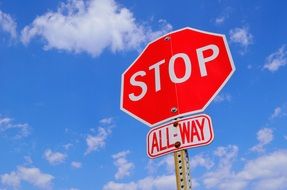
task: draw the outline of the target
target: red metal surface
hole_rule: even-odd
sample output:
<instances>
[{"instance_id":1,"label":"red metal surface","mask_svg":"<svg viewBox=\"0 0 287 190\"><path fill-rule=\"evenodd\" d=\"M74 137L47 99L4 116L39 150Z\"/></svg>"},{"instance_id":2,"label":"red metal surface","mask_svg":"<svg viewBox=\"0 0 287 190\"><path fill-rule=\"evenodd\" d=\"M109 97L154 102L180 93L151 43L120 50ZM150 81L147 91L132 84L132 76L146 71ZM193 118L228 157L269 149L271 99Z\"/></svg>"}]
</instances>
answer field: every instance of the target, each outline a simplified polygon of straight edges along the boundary
<instances>
[{"instance_id":1,"label":"red metal surface","mask_svg":"<svg viewBox=\"0 0 287 190\"><path fill-rule=\"evenodd\" d=\"M121 109L137 119L152 127L168 121L172 119L197 113L202 112L223 87L235 70L232 58L224 35L211 33L190 28L184 28L161 37L150 43L125 72L123 73L122 78ZM190 62L191 75L184 82L174 83L171 79L171 74L169 68L171 58L182 53L187 55ZM205 62L206 71L206 75L202 77L202 72L200 72L199 61L197 50L212 44L217 46L219 50L218 55L213 59ZM139 71L144 71L145 75L136 77L135 79L146 84L147 89L143 97L136 101L132 101L129 97L130 93L138 96L144 91L140 86L132 85L130 81L132 76ZM183 78L187 72L185 61L181 58L177 58L174 62L174 73L177 78ZM153 65L161 61L163 63L158 66L160 78L159 78L160 90L156 91L159 86L156 87L156 70ZM210 57L215 52L207 50L203 52L204 59ZM177 108L176 112L171 111L173 107Z\"/></svg>"}]
</instances>

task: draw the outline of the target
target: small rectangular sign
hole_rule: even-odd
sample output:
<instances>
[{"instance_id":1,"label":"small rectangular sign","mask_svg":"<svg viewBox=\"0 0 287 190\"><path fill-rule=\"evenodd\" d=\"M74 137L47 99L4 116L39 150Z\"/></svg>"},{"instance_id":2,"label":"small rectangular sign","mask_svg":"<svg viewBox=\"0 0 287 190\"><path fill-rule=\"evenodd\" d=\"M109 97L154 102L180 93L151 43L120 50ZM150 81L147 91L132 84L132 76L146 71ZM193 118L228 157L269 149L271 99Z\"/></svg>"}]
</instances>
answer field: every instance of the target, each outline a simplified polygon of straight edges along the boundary
<instances>
[{"instance_id":1,"label":"small rectangular sign","mask_svg":"<svg viewBox=\"0 0 287 190\"><path fill-rule=\"evenodd\" d=\"M207 145L211 143L214 137L211 118L205 114L200 114L192 117L176 120L165 125L153 128L148 132L147 137L147 153L150 158L155 158L169 153L178 151L179 150Z\"/></svg>"}]
</instances>

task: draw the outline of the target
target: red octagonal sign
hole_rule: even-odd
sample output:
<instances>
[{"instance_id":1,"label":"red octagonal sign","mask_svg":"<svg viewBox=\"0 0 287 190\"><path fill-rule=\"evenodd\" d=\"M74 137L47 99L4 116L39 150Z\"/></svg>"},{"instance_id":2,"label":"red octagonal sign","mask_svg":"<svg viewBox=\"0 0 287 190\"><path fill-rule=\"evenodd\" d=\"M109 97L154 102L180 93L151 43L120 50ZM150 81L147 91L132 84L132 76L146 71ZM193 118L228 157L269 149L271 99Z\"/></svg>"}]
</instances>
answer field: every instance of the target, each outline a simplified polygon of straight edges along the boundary
<instances>
[{"instance_id":1,"label":"red octagonal sign","mask_svg":"<svg viewBox=\"0 0 287 190\"><path fill-rule=\"evenodd\" d=\"M225 84L233 73L235 69L228 45L224 35L212 33L190 28L184 28L165 35L150 43L131 65L122 75L121 109L137 119L150 126L155 126L172 119L204 111L204 110Z\"/></svg>"}]
</instances>

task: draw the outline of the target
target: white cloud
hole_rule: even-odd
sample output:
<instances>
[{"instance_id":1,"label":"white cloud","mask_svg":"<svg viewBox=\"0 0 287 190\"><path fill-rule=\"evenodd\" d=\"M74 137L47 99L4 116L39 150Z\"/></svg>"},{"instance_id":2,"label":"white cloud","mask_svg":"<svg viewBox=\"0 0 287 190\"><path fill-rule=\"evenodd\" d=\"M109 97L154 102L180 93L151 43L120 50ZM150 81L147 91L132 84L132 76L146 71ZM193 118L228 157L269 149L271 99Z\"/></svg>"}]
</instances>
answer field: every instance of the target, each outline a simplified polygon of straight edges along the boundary
<instances>
[{"instance_id":1,"label":"white cloud","mask_svg":"<svg viewBox=\"0 0 287 190\"><path fill-rule=\"evenodd\" d=\"M98 129L98 133L95 135L91 135L89 134L86 139L86 142L88 147L85 153L85 155L86 155L94 151L99 150L99 149L104 147L105 146L107 137L111 134L111 130L110 129L106 129L102 127L99 127Z\"/></svg>"},{"instance_id":2,"label":"white cloud","mask_svg":"<svg viewBox=\"0 0 287 190\"><path fill-rule=\"evenodd\" d=\"M158 167L164 166L165 170L172 173L171 175L149 176L143 178L136 181L134 181L123 183L119 183L112 181L108 182L103 188L103 190L163 190L161 189L168 190L172 190L176 189L176 178L174 174L174 164L173 156L167 156L156 162L149 162L149 166L155 166L157 171ZM128 154L129 154L129 151L123 151L113 156L115 160L124 157ZM199 184L194 178L192 181L193 187L195 187L199 186ZM128 161L125 161L121 163L124 163ZM171 168L173 171L170 171Z\"/></svg>"},{"instance_id":3,"label":"white cloud","mask_svg":"<svg viewBox=\"0 0 287 190\"><path fill-rule=\"evenodd\" d=\"M17 25L15 21L10 15L5 13L0 10L0 30L1 30L5 32L9 33L10 36L15 39L17 37L17 33L16 31Z\"/></svg>"},{"instance_id":4,"label":"white cloud","mask_svg":"<svg viewBox=\"0 0 287 190\"><path fill-rule=\"evenodd\" d=\"M148 163L147 168L151 174L143 178L137 180L124 183L119 183L114 181L110 181L104 185L103 190L163 190L161 189L168 190L172 190L176 189L176 178L174 172L174 163L173 156L165 156L160 159L156 160L150 160ZM202 164L207 162L205 161L200 161L199 157L203 158L207 160L209 160L204 156L194 156L196 157L198 161L195 161L199 164L193 164L191 165L202 166L206 166L210 164ZM129 152L128 151L124 151L115 155L117 158L126 156ZM198 181L197 180L193 178L192 181L192 185L194 189L200 185ZM158 176L158 172L169 173L171 173L167 175L159 175ZM190 160L194 159L192 157ZM157 174L157 175L154 176L154 174Z\"/></svg>"},{"instance_id":5,"label":"white cloud","mask_svg":"<svg viewBox=\"0 0 287 190\"><path fill-rule=\"evenodd\" d=\"M106 125L112 125L114 121L114 118L112 117L107 117L102 119L98 122L101 124Z\"/></svg>"},{"instance_id":6,"label":"white cloud","mask_svg":"<svg viewBox=\"0 0 287 190\"><path fill-rule=\"evenodd\" d=\"M273 119L280 116L282 112L282 108L280 107L276 107L273 112L271 116L271 119Z\"/></svg>"},{"instance_id":7,"label":"white cloud","mask_svg":"<svg viewBox=\"0 0 287 190\"><path fill-rule=\"evenodd\" d=\"M279 118L287 116L287 105L285 104L283 104L283 105L275 107L275 108L269 118L269 120L273 120Z\"/></svg>"},{"instance_id":8,"label":"white cloud","mask_svg":"<svg viewBox=\"0 0 287 190\"><path fill-rule=\"evenodd\" d=\"M285 190L287 186L286 183L287 185L287 180L286 176L283 177L279 176L274 178L261 180L255 185L255 190L260 190L264 189L271 190Z\"/></svg>"},{"instance_id":9,"label":"white cloud","mask_svg":"<svg viewBox=\"0 0 287 190\"><path fill-rule=\"evenodd\" d=\"M176 189L176 179L175 175L164 175L155 177L150 176L146 177L137 181L134 181L126 183L119 183L112 181L108 182L103 188L103 190L172 190ZM193 188L195 188L199 186L199 185L196 180L192 179Z\"/></svg>"},{"instance_id":10,"label":"white cloud","mask_svg":"<svg viewBox=\"0 0 287 190\"><path fill-rule=\"evenodd\" d=\"M82 167L82 163L80 162L73 161L72 163L71 161L71 166L76 169L78 169Z\"/></svg>"},{"instance_id":11,"label":"white cloud","mask_svg":"<svg viewBox=\"0 0 287 190\"><path fill-rule=\"evenodd\" d=\"M214 165L213 161L208 157L204 155L197 155L190 158L190 167L192 171L195 168L200 166L205 168L207 169L211 169Z\"/></svg>"},{"instance_id":12,"label":"white cloud","mask_svg":"<svg viewBox=\"0 0 287 190\"><path fill-rule=\"evenodd\" d=\"M260 130L259 130L257 134L257 138L260 143L265 145L269 143L273 140L273 130L269 128L264 128Z\"/></svg>"},{"instance_id":13,"label":"white cloud","mask_svg":"<svg viewBox=\"0 0 287 190\"><path fill-rule=\"evenodd\" d=\"M286 45L284 45L281 47L275 52L271 54L266 58L266 62L263 68L266 69L271 72L274 72L278 70L282 67L286 65L287 63L287 54Z\"/></svg>"},{"instance_id":14,"label":"white cloud","mask_svg":"<svg viewBox=\"0 0 287 190\"><path fill-rule=\"evenodd\" d=\"M149 159L149 161L146 167L149 173L150 174L154 174L158 172L159 170L162 171L164 170L165 171L169 174L174 173L174 158L171 154L157 159Z\"/></svg>"},{"instance_id":15,"label":"white cloud","mask_svg":"<svg viewBox=\"0 0 287 190\"><path fill-rule=\"evenodd\" d=\"M31 157L29 156L24 156L25 164L27 164L28 165L33 163L33 161Z\"/></svg>"},{"instance_id":16,"label":"white cloud","mask_svg":"<svg viewBox=\"0 0 287 190\"><path fill-rule=\"evenodd\" d=\"M94 56L100 55L105 49L109 49L113 52L122 51L132 49L137 49L141 44L151 40L153 38L171 30L171 25L162 20L158 22L161 27L158 31L153 31L150 27L137 23L132 12L128 9L118 4L113 0L90 0L86 1L82 0L70 0L65 3L62 3L56 12L50 11L41 16L37 17L30 25L25 27L22 31L22 42L26 44L30 42L32 38L37 36L43 38L46 42L44 49L50 49L54 48L71 52L86 52Z\"/></svg>"},{"instance_id":17,"label":"white cloud","mask_svg":"<svg viewBox=\"0 0 287 190\"><path fill-rule=\"evenodd\" d=\"M117 183L113 181L108 182L103 188L103 190L163 190L161 189L168 190L172 190L176 189L175 175L168 175L167 176L149 177L144 178L135 182L123 183Z\"/></svg>"},{"instance_id":18,"label":"white cloud","mask_svg":"<svg viewBox=\"0 0 287 190\"><path fill-rule=\"evenodd\" d=\"M25 181L35 186L36 187L43 189L49 189L50 185L51 187L51 182L54 177L48 174L43 173L37 168L33 168L19 167L18 169L18 173L23 181Z\"/></svg>"},{"instance_id":19,"label":"white cloud","mask_svg":"<svg viewBox=\"0 0 287 190\"><path fill-rule=\"evenodd\" d=\"M173 173L174 171L175 166L174 165L174 157L172 155L168 155L164 157L163 158L163 159L159 161L158 166L159 167L164 166L165 170L169 173Z\"/></svg>"},{"instance_id":20,"label":"white cloud","mask_svg":"<svg viewBox=\"0 0 287 190\"><path fill-rule=\"evenodd\" d=\"M232 12L232 8L228 6L226 7L225 7L217 18L216 17L214 21L215 25L220 25L224 24L226 20L230 17L230 15ZM224 5L220 5L221 7Z\"/></svg>"},{"instance_id":21,"label":"white cloud","mask_svg":"<svg viewBox=\"0 0 287 190\"><path fill-rule=\"evenodd\" d=\"M214 171L207 172L203 177L203 181L204 185L208 188L216 187L220 186L225 179L230 177L231 173L232 165L238 154L239 149L238 148L237 146L233 145L229 145L226 147L219 147L215 150L214 154L219 158L219 162L217 166L218 167L212 170Z\"/></svg>"},{"instance_id":22,"label":"white cloud","mask_svg":"<svg viewBox=\"0 0 287 190\"><path fill-rule=\"evenodd\" d=\"M287 151L277 151L263 156L262 156L254 160L248 161L242 171L238 173L238 176L243 178L247 180L252 180L258 178L267 178L275 176L283 176L287 177L287 172L286 167L281 167L283 166L287 166Z\"/></svg>"},{"instance_id":23,"label":"white cloud","mask_svg":"<svg viewBox=\"0 0 287 190\"><path fill-rule=\"evenodd\" d=\"M239 179L240 180L244 181L249 185L253 185L255 190L259 189L278 190L282 190L287 188L287 172L286 168L287 164L287 151L277 151L272 153L247 162L247 163L241 172L237 173L235 180Z\"/></svg>"},{"instance_id":24,"label":"white cloud","mask_svg":"<svg viewBox=\"0 0 287 190\"><path fill-rule=\"evenodd\" d=\"M223 146L217 147L215 151L214 150L214 154L218 157L223 159L221 160L229 160L235 158L237 156L239 149L236 145L229 145L225 147Z\"/></svg>"},{"instance_id":25,"label":"white cloud","mask_svg":"<svg viewBox=\"0 0 287 190\"><path fill-rule=\"evenodd\" d=\"M94 151L98 150L104 147L105 147L106 141L109 135L111 135L112 131L112 128L115 127L114 120L114 119L110 117L111 118L104 118L99 121L100 125L100 127L98 127L96 134L88 134L86 138L87 148L85 155L87 155ZM94 128L90 130L93 132L95 132Z\"/></svg>"},{"instance_id":26,"label":"white cloud","mask_svg":"<svg viewBox=\"0 0 287 190\"><path fill-rule=\"evenodd\" d=\"M103 188L103 190L137 190L137 184L133 182L127 183L117 183L113 181L111 181L107 183Z\"/></svg>"},{"instance_id":27,"label":"white cloud","mask_svg":"<svg viewBox=\"0 0 287 190\"><path fill-rule=\"evenodd\" d=\"M222 16L218 17L215 19L215 24L219 25L223 24L226 19L226 17Z\"/></svg>"},{"instance_id":28,"label":"white cloud","mask_svg":"<svg viewBox=\"0 0 287 190\"><path fill-rule=\"evenodd\" d=\"M162 175L164 176L159 176L152 178L153 177L149 177L139 181L138 183L139 183L140 188L144 189L143 190L147 188L142 188L145 186L143 185L148 185L152 188L150 189L163 190L161 189L168 190L174 190L176 186L176 179L174 175Z\"/></svg>"},{"instance_id":29,"label":"white cloud","mask_svg":"<svg viewBox=\"0 0 287 190\"><path fill-rule=\"evenodd\" d=\"M248 160L244 163L243 167L236 172L233 168L234 164L237 159L238 153L238 147L234 146L229 146L227 147L220 147L215 151L215 155L219 157L219 161L217 164L216 169L203 175L202 180L204 185L207 189L230 190L239 190L252 189L257 190L261 189L276 190L283 190L287 188L287 172L286 168L287 164L287 150L282 150L276 151L272 153L264 155L254 159ZM266 139L264 136L262 139ZM264 141L268 143L268 140Z\"/></svg>"},{"instance_id":30,"label":"white cloud","mask_svg":"<svg viewBox=\"0 0 287 190\"><path fill-rule=\"evenodd\" d=\"M131 172L131 170L135 167L133 163L128 161L126 157L131 152L129 151L123 151L113 155L114 163L117 168L117 171L115 175L115 179L122 179L127 176L130 176Z\"/></svg>"},{"instance_id":31,"label":"white cloud","mask_svg":"<svg viewBox=\"0 0 287 190\"><path fill-rule=\"evenodd\" d=\"M164 171L169 174L173 174L175 170L174 159L173 155L168 155L164 157L163 157L160 159L153 160L149 160L147 167L148 172L151 174L155 174L159 171ZM201 154L197 155L196 155L189 158L190 166L191 170L192 170L198 167L204 167L205 169L209 169L213 167L214 163L213 162L208 156Z\"/></svg>"},{"instance_id":32,"label":"white cloud","mask_svg":"<svg viewBox=\"0 0 287 190\"><path fill-rule=\"evenodd\" d=\"M225 147L218 147L214 152L215 158L211 161L213 164L212 170L210 170L197 179L193 178L193 188L202 187L199 189L233 190L244 190L248 189L259 190L285 190L287 187L287 150L280 150L251 159L243 161L242 163L238 163L239 149L236 145L229 145ZM103 190L158 190L162 189L167 190L172 190L176 189L176 180L174 174L169 175L155 176L148 176L141 179L124 183L118 183L114 181L110 181L104 185ZM208 160L212 160L206 155L203 157ZM165 158L158 162L164 163ZM266 139L263 136L262 139Z\"/></svg>"},{"instance_id":33,"label":"white cloud","mask_svg":"<svg viewBox=\"0 0 287 190\"><path fill-rule=\"evenodd\" d=\"M9 174L5 174L1 175L1 183L5 186L9 186L14 188L12 189L16 189L19 188L21 182L21 178L17 175L19 174L17 173L13 171L14 172L12 172Z\"/></svg>"},{"instance_id":34,"label":"white cloud","mask_svg":"<svg viewBox=\"0 0 287 190\"><path fill-rule=\"evenodd\" d=\"M243 49L241 52L243 54L244 54L248 46L252 44L253 42L253 37L251 33L250 33L248 28L247 27L243 27L239 28L240 27L232 29L231 29L229 33L231 42L239 44Z\"/></svg>"},{"instance_id":35,"label":"white cloud","mask_svg":"<svg viewBox=\"0 0 287 190\"><path fill-rule=\"evenodd\" d=\"M257 152L263 152L265 151L264 146L270 143L271 141L272 143L273 137L273 130L269 128L262 128L264 129L260 129L257 133L257 140L259 141L258 144L252 147L251 150Z\"/></svg>"},{"instance_id":36,"label":"white cloud","mask_svg":"<svg viewBox=\"0 0 287 190\"><path fill-rule=\"evenodd\" d=\"M68 144L64 144L63 147L65 150L68 150L75 145L71 144L73 143L66 143Z\"/></svg>"},{"instance_id":37,"label":"white cloud","mask_svg":"<svg viewBox=\"0 0 287 190\"><path fill-rule=\"evenodd\" d=\"M53 176L49 174L43 173L37 168L33 167L27 167L19 166L16 171L12 171L11 173L7 173L0 176L1 178L1 182L4 186L9 187L16 189L20 188L21 182L26 182L35 187L39 189L51 189L52 183L52 182L54 178Z\"/></svg>"},{"instance_id":38,"label":"white cloud","mask_svg":"<svg viewBox=\"0 0 287 190\"><path fill-rule=\"evenodd\" d=\"M26 123L15 123L12 119L8 117L4 117L0 116L0 134L10 137L18 139L26 137L30 135L30 130L31 130L30 126Z\"/></svg>"},{"instance_id":39,"label":"white cloud","mask_svg":"<svg viewBox=\"0 0 287 190\"><path fill-rule=\"evenodd\" d=\"M225 101L230 102L232 98L230 94L226 94L220 93L222 94L219 94L215 97L214 102L219 103L224 102Z\"/></svg>"},{"instance_id":40,"label":"white cloud","mask_svg":"<svg viewBox=\"0 0 287 190\"><path fill-rule=\"evenodd\" d=\"M48 150L45 150L44 155L44 157L50 164L55 165L59 164L64 162L66 158L66 155L64 153L58 152L54 152L50 149L46 149Z\"/></svg>"}]
</instances>

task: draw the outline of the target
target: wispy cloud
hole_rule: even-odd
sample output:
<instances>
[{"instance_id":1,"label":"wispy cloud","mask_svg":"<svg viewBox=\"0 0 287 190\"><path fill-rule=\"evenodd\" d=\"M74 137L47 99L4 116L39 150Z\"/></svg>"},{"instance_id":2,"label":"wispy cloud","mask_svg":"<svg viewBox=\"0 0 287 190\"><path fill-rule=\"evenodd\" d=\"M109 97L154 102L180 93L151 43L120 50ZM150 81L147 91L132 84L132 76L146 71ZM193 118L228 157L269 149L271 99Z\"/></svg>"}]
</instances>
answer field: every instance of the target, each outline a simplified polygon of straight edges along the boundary
<instances>
[{"instance_id":1,"label":"wispy cloud","mask_svg":"<svg viewBox=\"0 0 287 190\"><path fill-rule=\"evenodd\" d=\"M274 72L278 70L282 67L286 65L287 63L287 54L286 45L283 45L275 52L271 54L266 58L266 62L263 67L265 69L266 69L271 72Z\"/></svg>"},{"instance_id":2,"label":"wispy cloud","mask_svg":"<svg viewBox=\"0 0 287 190\"><path fill-rule=\"evenodd\" d=\"M108 118L104 118L99 121L100 124L107 125L112 125L114 122L114 118L112 117L106 117Z\"/></svg>"},{"instance_id":3,"label":"wispy cloud","mask_svg":"<svg viewBox=\"0 0 287 190\"><path fill-rule=\"evenodd\" d=\"M239 160L239 149L237 145L220 146L214 151L214 155L205 155L203 159L210 160L210 164L206 165L207 172L198 178L193 178L193 189L199 186L203 189L233 190L239 190L252 189L256 190L263 189L274 190L287 189L287 172L286 168L287 162L287 150L280 150L267 154L260 155L259 157L243 161L240 168L237 164ZM168 190L172 190L176 188L175 174L170 175L148 176L137 180L124 183L119 183L112 180L104 185L103 190L127 190L125 189L134 190L158 190L163 189ZM206 162L199 161L200 165L205 165ZM212 166L212 170L207 169Z\"/></svg>"},{"instance_id":4,"label":"wispy cloud","mask_svg":"<svg viewBox=\"0 0 287 190\"><path fill-rule=\"evenodd\" d=\"M225 147L218 147L214 152L215 155L219 158L219 162L215 168L214 167L213 171L207 172L203 177L203 183L207 188L218 187L224 180L224 179L229 177L231 172L232 166L234 161L237 157L239 149L237 146L233 145L229 145Z\"/></svg>"},{"instance_id":5,"label":"wispy cloud","mask_svg":"<svg viewBox=\"0 0 287 190\"><path fill-rule=\"evenodd\" d=\"M165 170L170 174L174 173L174 158L171 154L170 156L166 156L164 157L160 160L159 161L156 168L162 167L163 165L164 169Z\"/></svg>"},{"instance_id":6,"label":"wispy cloud","mask_svg":"<svg viewBox=\"0 0 287 190\"><path fill-rule=\"evenodd\" d=\"M287 186L287 173L285 167L287 163L287 151L278 151L267 155L262 156L253 160L249 160L240 171L236 172L229 168L226 171L226 168L221 168L217 171L216 175L206 175L204 178L204 185L208 188L213 188L221 190L239 190L250 189L252 186L252 189L263 189L274 190L285 189ZM231 162L229 166L232 166Z\"/></svg>"},{"instance_id":7,"label":"wispy cloud","mask_svg":"<svg viewBox=\"0 0 287 190\"><path fill-rule=\"evenodd\" d=\"M65 150L68 150L75 145L71 144L73 143L66 143L68 144L64 144L63 147Z\"/></svg>"},{"instance_id":8,"label":"wispy cloud","mask_svg":"<svg viewBox=\"0 0 287 190\"><path fill-rule=\"evenodd\" d=\"M287 151L277 151L260 157L256 159L248 161L245 165L242 171L238 172L236 176L233 180L235 181L241 180L244 184L244 182L250 186L252 185L256 190L263 189L273 190L286 189L287 187L287 172L286 168L287 162ZM249 189L247 188L241 188L244 189Z\"/></svg>"},{"instance_id":9,"label":"wispy cloud","mask_svg":"<svg viewBox=\"0 0 287 190\"><path fill-rule=\"evenodd\" d=\"M96 133L94 129L90 130L92 131L92 134L88 134L86 138L87 149L85 153L85 155L87 155L94 151L98 150L104 147L105 147L106 141L109 135L111 135L112 131L112 128L115 127L114 121L111 117L102 119L99 121L100 125L97 130L97 132ZM97 134L94 134L95 133Z\"/></svg>"},{"instance_id":10,"label":"wispy cloud","mask_svg":"<svg viewBox=\"0 0 287 190\"><path fill-rule=\"evenodd\" d=\"M78 169L82 167L82 163L81 162L73 161L72 163L71 161L71 166L76 169Z\"/></svg>"},{"instance_id":11,"label":"wispy cloud","mask_svg":"<svg viewBox=\"0 0 287 190\"><path fill-rule=\"evenodd\" d=\"M287 159L287 152L283 150L276 151L272 153L263 155L257 158L246 161L241 169L239 167L236 172L233 168L235 162L238 158L238 151L239 149L234 146L230 146L226 147L222 147L216 151L216 155L220 158L215 170L207 173L202 177L203 184L206 188L210 189L227 190L238 190L253 189L257 190L262 189L274 190L285 189L287 188L287 173L286 169Z\"/></svg>"},{"instance_id":12,"label":"wispy cloud","mask_svg":"<svg viewBox=\"0 0 287 190\"><path fill-rule=\"evenodd\" d=\"M196 155L190 158L190 168L193 169L197 167L204 167L204 168L209 170L210 169L214 166L214 163L208 156L201 154L197 155Z\"/></svg>"},{"instance_id":13,"label":"wispy cloud","mask_svg":"<svg viewBox=\"0 0 287 190\"><path fill-rule=\"evenodd\" d=\"M228 18L229 18L232 11L231 7L226 7L219 16L215 18L214 23L217 25L221 25L225 23Z\"/></svg>"},{"instance_id":14,"label":"wispy cloud","mask_svg":"<svg viewBox=\"0 0 287 190\"><path fill-rule=\"evenodd\" d=\"M150 159L147 165L146 169L147 169L149 174L152 175L158 172L159 171L166 171L166 173L171 174L175 173L174 172L174 157L171 155L167 155L167 156L157 159Z\"/></svg>"},{"instance_id":15,"label":"wispy cloud","mask_svg":"<svg viewBox=\"0 0 287 190\"><path fill-rule=\"evenodd\" d=\"M224 23L226 19L226 17L224 16L220 16L215 19L215 24L220 25Z\"/></svg>"},{"instance_id":16,"label":"wispy cloud","mask_svg":"<svg viewBox=\"0 0 287 190\"><path fill-rule=\"evenodd\" d=\"M257 136L258 144L252 147L251 150L257 152L263 152L265 151L264 146L270 143L270 141L271 143L274 137L273 134L273 130L269 128L262 128L264 129L260 129L257 133Z\"/></svg>"},{"instance_id":17,"label":"wispy cloud","mask_svg":"<svg viewBox=\"0 0 287 190\"><path fill-rule=\"evenodd\" d=\"M103 190L136 190L138 189L138 185L134 182L124 183L119 183L112 181L111 181L106 184L105 185L103 188Z\"/></svg>"},{"instance_id":18,"label":"wispy cloud","mask_svg":"<svg viewBox=\"0 0 287 190\"><path fill-rule=\"evenodd\" d=\"M143 178L137 180L124 183L114 182L116 181L110 181L104 185L103 190L163 190L161 189L168 190L172 190L176 189L176 178L174 172L174 163L173 156L167 156L157 160L151 160L148 162L147 169L152 170L148 172L153 173ZM124 156L130 152L128 151L124 151L117 154L116 155L117 158ZM199 184L196 179L192 179L192 183L194 188L198 187L200 185ZM153 175L159 172L154 170L166 171L164 172L170 173L166 175ZM127 168L132 167L130 166L128 167L124 167ZM152 167L156 167L154 168L152 169Z\"/></svg>"},{"instance_id":19,"label":"wispy cloud","mask_svg":"<svg viewBox=\"0 0 287 190\"><path fill-rule=\"evenodd\" d=\"M8 33L13 39L17 38L17 30L16 32L17 25L16 21L8 14L3 12L0 10L0 30L1 30Z\"/></svg>"},{"instance_id":20,"label":"wispy cloud","mask_svg":"<svg viewBox=\"0 0 287 190\"><path fill-rule=\"evenodd\" d=\"M37 188L38 189L51 189L52 183L52 182L54 178L52 175L41 172L39 168L33 167L27 167L19 166L16 171L12 171L12 172L0 175L1 181L2 184L6 187L11 187L14 189L19 189L21 185L22 182L26 182L31 185Z\"/></svg>"},{"instance_id":21,"label":"wispy cloud","mask_svg":"<svg viewBox=\"0 0 287 190\"><path fill-rule=\"evenodd\" d=\"M67 156L63 153L59 152L54 152L50 149L46 149L48 150L45 150L44 155L44 157L50 164L55 165L59 164L64 162Z\"/></svg>"},{"instance_id":22,"label":"wispy cloud","mask_svg":"<svg viewBox=\"0 0 287 190\"><path fill-rule=\"evenodd\" d=\"M230 94L226 94L220 93L222 94L219 94L215 97L214 102L219 103L226 101L229 102L231 101L232 97Z\"/></svg>"},{"instance_id":23,"label":"wispy cloud","mask_svg":"<svg viewBox=\"0 0 287 190\"><path fill-rule=\"evenodd\" d=\"M274 119L282 117L287 116L287 105L285 104L283 104L283 105L275 107L272 113L269 118L270 120L274 120Z\"/></svg>"},{"instance_id":24,"label":"wispy cloud","mask_svg":"<svg viewBox=\"0 0 287 190\"><path fill-rule=\"evenodd\" d=\"M117 171L115 175L115 179L120 180L118 179L122 179L127 176L130 176L131 172L131 170L135 167L133 163L128 161L127 159L127 155L131 152L129 151L123 151L113 155L114 163L117 168Z\"/></svg>"},{"instance_id":25,"label":"wispy cloud","mask_svg":"<svg viewBox=\"0 0 287 190\"><path fill-rule=\"evenodd\" d=\"M172 155L168 155L164 157L163 157L160 159L153 160L149 160L147 167L147 169L150 175L153 175L159 172L160 171L165 171L165 173L169 174L173 174L175 170L175 167L174 158ZM200 154L190 157L190 167L192 170L198 167L204 167L205 169L209 169L213 167L214 163L213 162L207 155L203 154Z\"/></svg>"},{"instance_id":26,"label":"wispy cloud","mask_svg":"<svg viewBox=\"0 0 287 190\"><path fill-rule=\"evenodd\" d=\"M152 177L154 176L149 176L135 181L124 183L116 183L118 182L111 181L104 185L103 190L164 190L172 190L176 189L176 179L175 175L171 174L173 175L163 175ZM198 182L194 179L192 179L192 182L193 188L197 188L199 186Z\"/></svg>"},{"instance_id":27,"label":"wispy cloud","mask_svg":"<svg viewBox=\"0 0 287 190\"><path fill-rule=\"evenodd\" d=\"M282 108L280 107L276 107L273 112L271 116L271 120L272 119L279 117L282 113Z\"/></svg>"},{"instance_id":28,"label":"wispy cloud","mask_svg":"<svg viewBox=\"0 0 287 190\"><path fill-rule=\"evenodd\" d=\"M229 33L231 42L239 44L242 48L241 52L239 53L243 54L245 53L249 45L250 46L253 42L253 35L249 32L249 28L245 27L236 27L238 28L231 29Z\"/></svg>"},{"instance_id":29,"label":"wispy cloud","mask_svg":"<svg viewBox=\"0 0 287 190\"><path fill-rule=\"evenodd\" d=\"M113 52L123 51L133 49L137 49L141 44L151 40L153 38L171 30L172 26L163 20L159 21L158 25L161 26L159 30L154 31L148 26L137 23L131 11L123 6L119 6L114 0L90 0L86 1L82 0L70 0L60 6L56 12L50 11L41 16L37 17L30 25L25 27L22 31L22 43L27 44L36 36L43 38L46 42L44 49L54 49L65 50L71 52L86 52L94 56L100 55L105 49L109 49Z\"/></svg>"},{"instance_id":30,"label":"wispy cloud","mask_svg":"<svg viewBox=\"0 0 287 190\"><path fill-rule=\"evenodd\" d=\"M123 183L119 183L112 181L108 182L103 188L103 190L149 190L163 190L161 189L168 190L173 190L176 188L175 177L174 175L162 175L164 176L152 177L147 177L142 179L135 182Z\"/></svg>"},{"instance_id":31,"label":"wispy cloud","mask_svg":"<svg viewBox=\"0 0 287 190\"><path fill-rule=\"evenodd\" d=\"M106 129L101 127L98 128L98 133L95 135L88 135L86 139L86 142L88 147L85 154L87 155L93 151L99 150L99 149L104 147L105 146L107 137L111 134L111 130L110 129Z\"/></svg>"},{"instance_id":32,"label":"wispy cloud","mask_svg":"<svg viewBox=\"0 0 287 190\"><path fill-rule=\"evenodd\" d=\"M29 165L33 163L33 161L31 157L29 156L24 156L25 165Z\"/></svg>"},{"instance_id":33,"label":"wispy cloud","mask_svg":"<svg viewBox=\"0 0 287 190\"><path fill-rule=\"evenodd\" d=\"M5 136L13 138L18 139L26 137L30 135L31 127L26 123L16 123L12 118L0 116L0 135L5 135Z\"/></svg>"}]
</instances>

